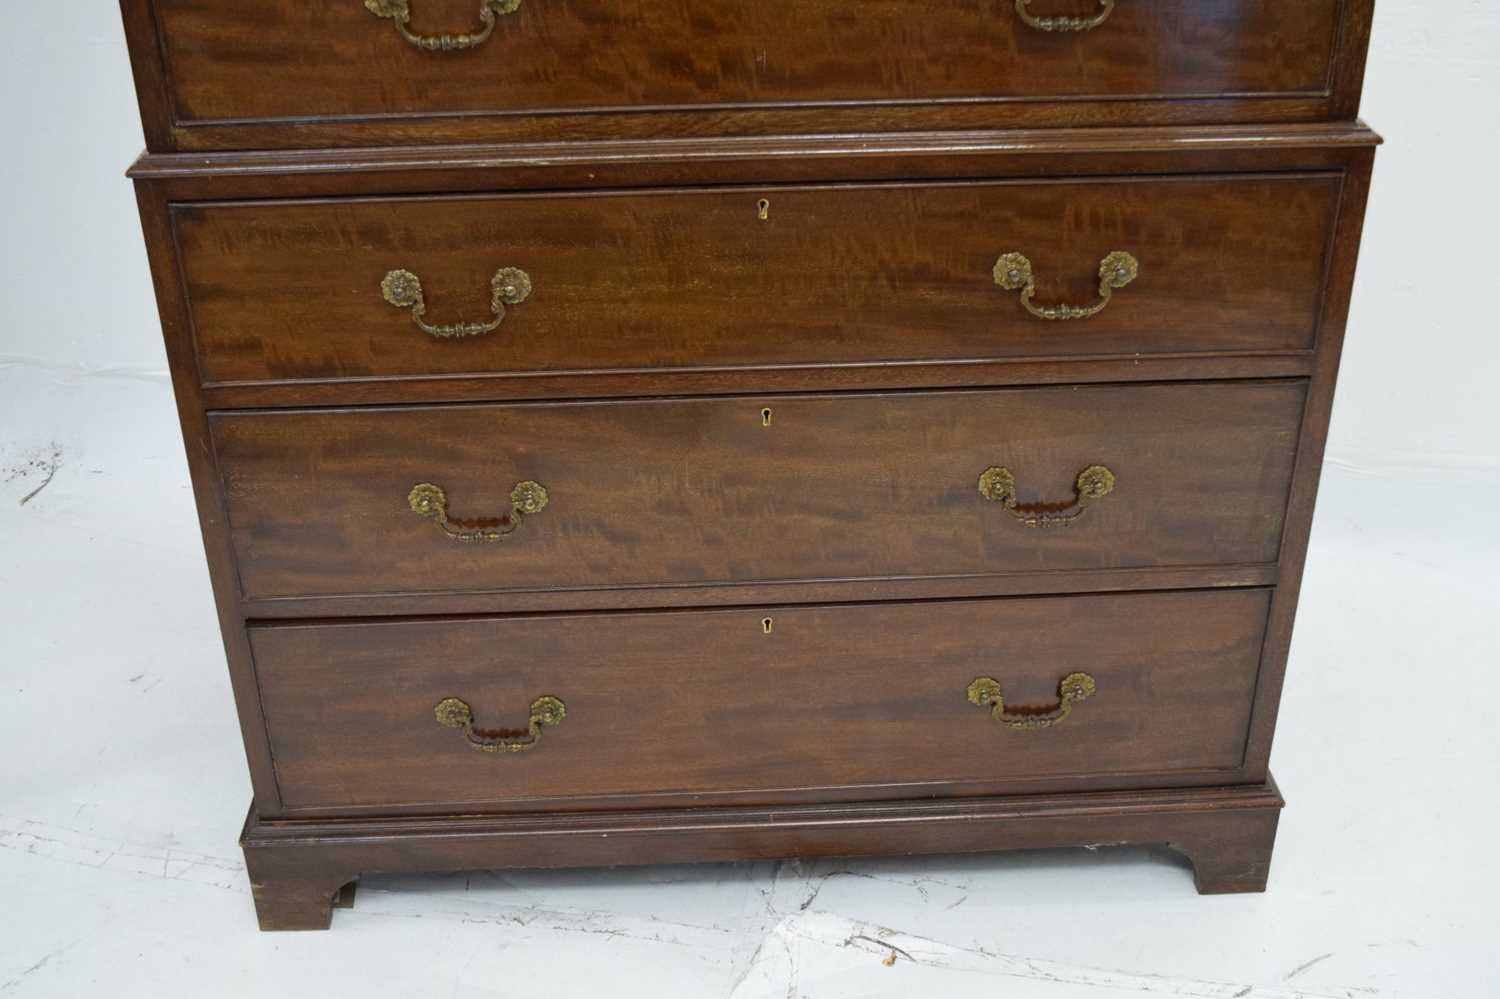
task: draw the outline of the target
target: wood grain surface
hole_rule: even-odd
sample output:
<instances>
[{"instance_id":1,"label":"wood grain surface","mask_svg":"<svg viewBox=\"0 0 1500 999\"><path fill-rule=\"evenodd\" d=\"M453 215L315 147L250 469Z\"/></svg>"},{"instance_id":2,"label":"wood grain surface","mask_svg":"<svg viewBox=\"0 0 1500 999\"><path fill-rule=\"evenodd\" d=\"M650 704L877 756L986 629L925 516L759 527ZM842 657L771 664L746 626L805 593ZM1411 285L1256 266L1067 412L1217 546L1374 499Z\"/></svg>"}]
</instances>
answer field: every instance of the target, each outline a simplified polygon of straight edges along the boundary
<instances>
[{"instance_id":1,"label":"wood grain surface","mask_svg":"<svg viewBox=\"0 0 1500 999\"><path fill-rule=\"evenodd\" d=\"M843 186L546 196L428 198L236 205L181 205L174 211L203 376L209 384L504 372L595 372L1038 357L1307 350L1312 345L1340 187L1338 175L1282 175L892 186ZM420 277L431 323L490 321L490 277L503 266L525 269L535 288L494 333L457 340L431 338L380 295L383 276L400 267ZM1020 251L1033 263L1039 304L1089 304L1098 300L1100 261L1117 249L1138 257L1141 275L1093 318L1058 322L1035 317L993 279L998 256Z\"/></svg>"},{"instance_id":2,"label":"wood grain surface","mask_svg":"<svg viewBox=\"0 0 1500 999\"><path fill-rule=\"evenodd\" d=\"M214 415L211 422L244 593L251 597L631 586L1274 562L1306 386L1297 382L1264 383L1070 387L996 391L263 412ZM456 518L493 518L509 513L511 487L528 479L550 491L551 503L500 544L461 544L407 507L408 494L419 482L440 485ZM1028 528L978 492L979 475L993 465L1011 469L1022 502L1070 502L1081 469L1102 463L1118 476L1117 488L1069 527Z\"/></svg>"},{"instance_id":3,"label":"wood grain surface","mask_svg":"<svg viewBox=\"0 0 1500 999\"><path fill-rule=\"evenodd\" d=\"M300 0L153 0L165 59L171 69L172 97L183 120L307 118L474 112L575 111L604 108L676 108L984 98L1134 98L1324 93L1329 85L1340 18L1340 0L1132 0L1120 3L1106 23L1090 32L1045 32L1026 25L1006 0L930 0L917 4L834 0L577 0L526 0L515 14L500 17L492 39L469 51L429 53L403 42L390 21L375 17L357 0L311 4ZM479 29L474 0L412 0L411 29L424 34L456 34ZM1038 15L1097 13L1097 0L1032 0Z\"/></svg>"},{"instance_id":4,"label":"wood grain surface","mask_svg":"<svg viewBox=\"0 0 1500 999\"><path fill-rule=\"evenodd\" d=\"M1241 763L1269 595L1264 589L1087 597L256 627L250 635L283 800L290 809L431 805L546 809L547 800L618 796L733 793L737 799L773 801L778 790L842 789L842 796L900 796L902 784L986 785L1007 779L1232 770ZM529 704L544 694L564 700L568 715L525 754L483 754L434 719L434 705L452 696L469 703L481 728L525 728ZM1099 691L1056 728L1026 732L1006 728L965 698L968 685L981 675L998 679L1013 707L1056 704L1059 680L1078 670L1094 676Z\"/></svg>"}]
</instances>

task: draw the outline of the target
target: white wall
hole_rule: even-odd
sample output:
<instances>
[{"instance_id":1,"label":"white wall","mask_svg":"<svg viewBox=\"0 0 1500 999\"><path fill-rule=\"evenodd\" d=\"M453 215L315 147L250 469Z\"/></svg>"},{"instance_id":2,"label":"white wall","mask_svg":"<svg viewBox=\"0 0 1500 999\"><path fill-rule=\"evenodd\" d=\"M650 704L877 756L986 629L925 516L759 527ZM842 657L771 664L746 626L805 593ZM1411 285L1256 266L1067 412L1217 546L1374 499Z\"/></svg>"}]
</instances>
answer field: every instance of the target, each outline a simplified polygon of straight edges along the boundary
<instances>
[{"instance_id":1,"label":"white wall","mask_svg":"<svg viewBox=\"0 0 1500 999\"><path fill-rule=\"evenodd\" d=\"M1361 465L1428 463L1500 467L1500 419L1493 408L1500 365L1500 317L1480 304L1500 288L1500 4L1485 0L1384 0L1378 10L1363 114L1389 140L1379 159L1330 450L1332 458ZM0 363L31 363L106 372L160 373L165 365L131 189L121 172L143 145L116 0L13 3L0 42L0 93L4 93L9 150L0 155L0 191L8 196L8 211L0 220L0 261L5 287L5 319L0 322Z\"/></svg>"},{"instance_id":2,"label":"white wall","mask_svg":"<svg viewBox=\"0 0 1500 999\"><path fill-rule=\"evenodd\" d=\"M1500 465L1500 415L1495 408L1500 361L1500 310L1483 308L1481 300L1500 293L1500 5L1488 0L1384 0L1378 4L1362 116L1387 138L1378 158L1330 446L1333 458L1359 463Z\"/></svg>"},{"instance_id":3,"label":"white wall","mask_svg":"<svg viewBox=\"0 0 1500 999\"><path fill-rule=\"evenodd\" d=\"M5 110L6 149L0 153L0 193L6 204L0 219L0 269L6 288L0 331L0 363L33 362L97 370L135 369L162 372L166 364L132 188L123 173L144 145L117 3L112 0L65 0L51 4L3 0L5 30L0 33L0 92Z\"/></svg>"}]
</instances>

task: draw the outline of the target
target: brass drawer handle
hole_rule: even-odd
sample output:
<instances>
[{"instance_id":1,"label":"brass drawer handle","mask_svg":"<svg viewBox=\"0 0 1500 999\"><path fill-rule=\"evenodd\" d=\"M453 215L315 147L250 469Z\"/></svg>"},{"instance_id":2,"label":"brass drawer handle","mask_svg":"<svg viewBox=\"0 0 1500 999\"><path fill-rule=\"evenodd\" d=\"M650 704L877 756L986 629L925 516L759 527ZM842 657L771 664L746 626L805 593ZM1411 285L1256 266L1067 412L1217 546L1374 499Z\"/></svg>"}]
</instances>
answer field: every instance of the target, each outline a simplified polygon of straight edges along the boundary
<instances>
[{"instance_id":1,"label":"brass drawer handle","mask_svg":"<svg viewBox=\"0 0 1500 999\"><path fill-rule=\"evenodd\" d=\"M540 513L551 500L545 487L535 481L525 481L516 485L511 494L512 509L509 514L498 518L478 520L457 520L448 515L446 492L439 486L429 483L420 483L413 487L408 496L410 509L420 516L434 519L447 536L457 541L495 543L503 540L518 529L524 517Z\"/></svg>"},{"instance_id":2,"label":"brass drawer handle","mask_svg":"<svg viewBox=\"0 0 1500 999\"><path fill-rule=\"evenodd\" d=\"M364 0L367 10L376 16L393 20L401 36L410 44L426 51L451 51L475 48L489 39L495 29L497 16L513 13L521 7L521 0L482 0L480 7L481 30L475 34L444 35L430 36L413 33L409 28L410 12L410 0Z\"/></svg>"},{"instance_id":3,"label":"brass drawer handle","mask_svg":"<svg viewBox=\"0 0 1500 999\"><path fill-rule=\"evenodd\" d=\"M1033 267L1029 259L1018 252L1006 253L999 258L993 270L994 282L1006 291L1022 291L1021 302L1028 312L1039 318L1049 320L1071 320L1091 317L1102 311L1110 302L1114 291L1127 286L1138 277L1140 266L1138 260L1128 252L1114 250L1101 261L1099 269L1099 300L1087 306L1058 305L1054 306L1036 306L1033 301L1036 289Z\"/></svg>"},{"instance_id":4,"label":"brass drawer handle","mask_svg":"<svg viewBox=\"0 0 1500 999\"><path fill-rule=\"evenodd\" d=\"M1038 17L1030 13L1029 8L1031 0L1016 0L1016 9L1018 14L1025 23L1037 30L1049 32L1078 32L1091 30L1098 27L1108 20L1115 8L1115 0L1098 0L1102 11L1091 17Z\"/></svg>"},{"instance_id":5,"label":"brass drawer handle","mask_svg":"<svg viewBox=\"0 0 1500 999\"><path fill-rule=\"evenodd\" d=\"M991 501L1001 504L1006 511L1026 526L1041 528L1069 525L1083 515L1091 504L1109 495L1114 489L1116 481L1114 474L1104 465L1091 465L1078 474L1074 485L1075 497L1072 501L1022 503L1018 502L1016 479L1012 472L1005 466L991 467L981 474L978 487L980 494Z\"/></svg>"},{"instance_id":6,"label":"brass drawer handle","mask_svg":"<svg viewBox=\"0 0 1500 999\"><path fill-rule=\"evenodd\" d=\"M499 328L506 317L506 305L518 305L526 301L532 290L532 280L525 271L517 268L502 268L496 272L491 281L491 309L495 318L488 322L435 325L425 322L426 304L420 280L413 272L402 269L390 271L381 282L382 297L391 305L400 308L410 308L413 321L427 335L440 339L462 338L490 333Z\"/></svg>"},{"instance_id":7,"label":"brass drawer handle","mask_svg":"<svg viewBox=\"0 0 1500 999\"><path fill-rule=\"evenodd\" d=\"M1000 683L991 677L979 677L968 686L967 694L969 702L977 706L990 708L994 719L1007 727L1022 731L1033 731L1054 727L1069 717L1074 705L1090 698L1098 690L1093 676L1081 672L1068 675L1059 682L1059 702L1055 705L1006 708Z\"/></svg>"},{"instance_id":8,"label":"brass drawer handle","mask_svg":"<svg viewBox=\"0 0 1500 999\"><path fill-rule=\"evenodd\" d=\"M540 742L542 727L559 725L566 716L566 706L559 698L544 695L531 704L527 728L523 730L483 729L475 727L472 710L469 704L458 698L446 698L439 702L434 709L437 722L444 727L463 730L467 740L474 750L491 753L528 751Z\"/></svg>"}]
</instances>

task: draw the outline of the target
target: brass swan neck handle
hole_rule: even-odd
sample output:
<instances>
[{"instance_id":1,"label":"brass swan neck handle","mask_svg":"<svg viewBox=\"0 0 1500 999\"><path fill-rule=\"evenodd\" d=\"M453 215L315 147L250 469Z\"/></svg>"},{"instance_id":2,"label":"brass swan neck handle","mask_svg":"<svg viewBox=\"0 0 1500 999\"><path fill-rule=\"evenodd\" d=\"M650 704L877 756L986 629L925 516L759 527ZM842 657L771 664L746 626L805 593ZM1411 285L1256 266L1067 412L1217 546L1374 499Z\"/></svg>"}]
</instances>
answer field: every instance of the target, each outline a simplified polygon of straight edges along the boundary
<instances>
[{"instance_id":1,"label":"brass swan neck handle","mask_svg":"<svg viewBox=\"0 0 1500 999\"><path fill-rule=\"evenodd\" d=\"M1097 684L1092 676L1082 672L1069 674L1061 680L1058 687L1059 702L1053 705L1037 706L1006 707L1000 683L991 677L976 678L967 689L968 701L977 706L989 708L994 719L1009 728L1021 731L1034 731L1055 727L1067 719L1075 706L1097 693Z\"/></svg>"},{"instance_id":2,"label":"brass swan neck handle","mask_svg":"<svg viewBox=\"0 0 1500 999\"><path fill-rule=\"evenodd\" d=\"M1033 266L1030 260L1020 252L1010 252L1002 255L995 264L993 274L995 283L1006 291L1021 291L1021 303L1032 315L1045 320L1069 320L1089 318L1103 311L1110 303L1114 291L1126 287L1138 277L1141 265L1132 254L1124 251L1112 251L1099 264L1099 299L1094 303L1084 306L1063 305L1041 306L1034 304L1036 285Z\"/></svg>"},{"instance_id":3,"label":"brass swan neck handle","mask_svg":"<svg viewBox=\"0 0 1500 999\"><path fill-rule=\"evenodd\" d=\"M474 34L440 35L423 35L412 32L409 26L410 16L410 0L365 0L365 8L374 16L393 20L402 38L415 47L427 51L457 51L475 48L487 41L494 32L498 16L514 13L521 5L521 0L481 0L479 14L482 28Z\"/></svg>"}]
</instances>

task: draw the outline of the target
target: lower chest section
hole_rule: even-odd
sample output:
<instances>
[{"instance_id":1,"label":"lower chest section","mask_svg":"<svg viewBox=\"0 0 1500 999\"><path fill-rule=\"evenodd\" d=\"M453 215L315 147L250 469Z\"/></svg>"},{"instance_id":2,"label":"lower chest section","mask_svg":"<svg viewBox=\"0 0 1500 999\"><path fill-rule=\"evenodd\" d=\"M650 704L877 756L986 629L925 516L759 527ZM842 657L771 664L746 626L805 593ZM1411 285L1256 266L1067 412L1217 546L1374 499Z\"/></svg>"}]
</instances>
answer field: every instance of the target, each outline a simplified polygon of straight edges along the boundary
<instances>
[{"instance_id":1,"label":"lower chest section","mask_svg":"<svg viewBox=\"0 0 1500 999\"><path fill-rule=\"evenodd\" d=\"M175 316L168 339L201 404L187 415L217 574L263 820L306 828L341 822L572 822L566 816L652 810L877 807L911 802L1262 787L1351 278L1369 157L1333 146L1296 150L1075 149L969 157L875 153L783 163L694 162L634 186L509 190L450 166L424 168L407 183L350 174L266 183L259 198L162 198L153 231L173 237Z\"/></svg>"}]
</instances>

